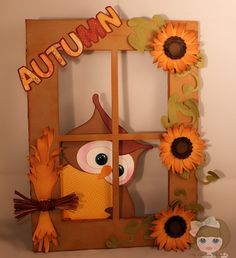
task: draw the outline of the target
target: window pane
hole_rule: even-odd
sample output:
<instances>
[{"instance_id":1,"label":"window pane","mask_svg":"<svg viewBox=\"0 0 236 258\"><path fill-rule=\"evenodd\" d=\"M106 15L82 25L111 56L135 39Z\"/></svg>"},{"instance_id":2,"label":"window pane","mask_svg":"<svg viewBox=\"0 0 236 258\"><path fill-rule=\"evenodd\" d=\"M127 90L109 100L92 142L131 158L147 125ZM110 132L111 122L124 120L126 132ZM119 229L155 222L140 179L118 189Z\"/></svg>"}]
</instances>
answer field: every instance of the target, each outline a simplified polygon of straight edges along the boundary
<instances>
[{"instance_id":1,"label":"window pane","mask_svg":"<svg viewBox=\"0 0 236 258\"><path fill-rule=\"evenodd\" d=\"M111 83L110 60L110 52L85 52L79 58L78 62L71 60L64 69L60 69L59 74L59 111L60 129L60 133L63 134L75 127L84 123L91 117L94 111L94 105L91 97L96 93L98 93L103 106L111 116Z\"/></svg>"},{"instance_id":2,"label":"window pane","mask_svg":"<svg viewBox=\"0 0 236 258\"><path fill-rule=\"evenodd\" d=\"M129 129L129 132L162 131L163 128L160 122L160 117L167 114L167 73L164 73L161 69L157 69L156 65L152 65L152 58L149 53L150 52L141 53L134 51L128 52L121 52L119 56L119 116L121 123Z\"/></svg>"},{"instance_id":3,"label":"window pane","mask_svg":"<svg viewBox=\"0 0 236 258\"><path fill-rule=\"evenodd\" d=\"M129 185L128 189L134 203L135 207L135 215L139 216L156 213L163 207L167 207L168 201L168 173L165 167L163 166L159 157L159 151L156 147L152 149L143 154L140 158L137 164L137 167L134 178ZM148 141L156 146L158 141Z\"/></svg>"}]
</instances>

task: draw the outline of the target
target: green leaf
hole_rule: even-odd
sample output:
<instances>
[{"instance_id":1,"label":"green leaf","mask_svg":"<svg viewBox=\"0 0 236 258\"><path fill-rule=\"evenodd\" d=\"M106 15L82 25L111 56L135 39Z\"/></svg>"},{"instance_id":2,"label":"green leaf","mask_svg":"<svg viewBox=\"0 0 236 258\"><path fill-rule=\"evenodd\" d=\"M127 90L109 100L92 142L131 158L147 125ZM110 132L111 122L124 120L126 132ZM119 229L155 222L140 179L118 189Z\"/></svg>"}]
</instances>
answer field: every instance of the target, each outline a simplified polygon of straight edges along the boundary
<instances>
[{"instance_id":1,"label":"green leaf","mask_svg":"<svg viewBox=\"0 0 236 258\"><path fill-rule=\"evenodd\" d=\"M161 122L162 126L166 129L172 127L173 125L168 121L168 117L166 116L161 116Z\"/></svg>"},{"instance_id":2,"label":"green leaf","mask_svg":"<svg viewBox=\"0 0 236 258\"><path fill-rule=\"evenodd\" d=\"M147 217L143 219L142 224L142 226L146 226L144 227L149 226L150 226L152 222L153 220L154 222L155 217L154 219L154 215L149 215L151 216L147 216Z\"/></svg>"},{"instance_id":3,"label":"green leaf","mask_svg":"<svg viewBox=\"0 0 236 258\"><path fill-rule=\"evenodd\" d=\"M190 175L190 172L186 171L185 171L181 174L179 174L180 177L185 180L188 180Z\"/></svg>"},{"instance_id":4,"label":"green leaf","mask_svg":"<svg viewBox=\"0 0 236 258\"><path fill-rule=\"evenodd\" d=\"M168 102L168 117L166 116L162 116L161 118L161 122L164 128L168 128L173 126L174 124L178 124L179 122L178 115L177 117L178 107L178 103L179 96L176 94L174 94L170 96Z\"/></svg>"},{"instance_id":5,"label":"green leaf","mask_svg":"<svg viewBox=\"0 0 236 258\"><path fill-rule=\"evenodd\" d=\"M192 203L184 206L185 210L191 210L195 212L200 212L204 211L204 209L203 205L202 205L198 203Z\"/></svg>"},{"instance_id":6,"label":"green leaf","mask_svg":"<svg viewBox=\"0 0 236 258\"><path fill-rule=\"evenodd\" d=\"M182 113L182 115L189 117L192 119L191 123L194 124L199 116L198 105L197 101L193 99L188 99L182 102L179 101L180 96L176 93L169 97L168 104L168 117L166 116L162 116L161 118L161 122L164 128L168 128L171 127L176 124L179 124L178 112ZM197 86L195 89L192 85L184 85L183 87L183 91L190 93L190 92L197 91L198 90ZM193 76L195 75L190 75Z\"/></svg>"},{"instance_id":7,"label":"green leaf","mask_svg":"<svg viewBox=\"0 0 236 258\"><path fill-rule=\"evenodd\" d=\"M199 90L199 89L198 85L197 87L191 84L183 84L182 89L184 95L187 96L188 96L195 92Z\"/></svg>"},{"instance_id":8,"label":"green leaf","mask_svg":"<svg viewBox=\"0 0 236 258\"><path fill-rule=\"evenodd\" d=\"M196 55L198 58L198 62L194 65L198 68L202 68L205 67L205 60L206 58L204 54L202 53L200 53Z\"/></svg>"},{"instance_id":9,"label":"green leaf","mask_svg":"<svg viewBox=\"0 0 236 258\"><path fill-rule=\"evenodd\" d=\"M168 112L169 120L172 125L180 123L179 122L179 120L177 114L179 108L178 106L178 102L179 96L177 94L173 94L173 95L169 97L168 104Z\"/></svg>"},{"instance_id":10,"label":"green leaf","mask_svg":"<svg viewBox=\"0 0 236 258\"><path fill-rule=\"evenodd\" d=\"M197 103L194 99L188 99L183 102L184 104L185 105L190 108L190 109L192 113L192 119L191 123L194 124L197 120L197 119L199 116L198 104Z\"/></svg>"},{"instance_id":11,"label":"green leaf","mask_svg":"<svg viewBox=\"0 0 236 258\"><path fill-rule=\"evenodd\" d=\"M143 237L145 241L146 240L153 240L153 239L150 235L152 234L152 230L148 229L145 233Z\"/></svg>"},{"instance_id":12,"label":"green leaf","mask_svg":"<svg viewBox=\"0 0 236 258\"><path fill-rule=\"evenodd\" d=\"M186 192L185 189L181 188L177 188L174 193L176 197L177 196L183 195L186 196Z\"/></svg>"},{"instance_id":13,"label":"green leaf","mask_svg":"<svg viewBox=\"0 0 236 258\"><path fill-rule=\"evenodd\" d=\"M128 41L132 47L133 47L139 51L142 52L144 51L148 43L147 38L147 37L144 30L141 25L141 27L138 27L135 29L135 33L129 35L128 37Z\"/></svg>"},{"instance_id":14,"label":"green leaf","mask_svg":"<svg viewBox=\"0 0 236 258\"><path fill-rule=\"evenodd\" d=\"M153 23L154 23L156 28L160 28L165 25L165 22L162 16L158 15L154 15L152 18Z\"/></svg>"},{"instance_id":15,"label":"green leaf","mask_svg":"<svg viewBox=\"0 0 236 258\"><path fill-rule=\"evenodd\" d=\"M176 206L180 205L178 206L182 206L182 201L177 199L178 200L173 200L170 204L170 206L173 210Z\"/></svg>"},{"instance_id":16,"label":"green leaf","mask_svg":"<svg viewBox=\"0 0 236 258\"><path fill-rule=\"evenodd\" d=\"M206 178L208 182L209 183L217 181L220 177L214 172L212 171L208 171L208 176L207 174Z\"/></svg>"},{"instance_id":17,"label":"green leaf","mask_svg":"<svg viewBox=\"0 0 236 258\"><path fill-rule=\"evenodd\" d=\"M138 26L144 22L146 21L146 19L141 17L136 17L129 19L127 23L129 27L134 27Z\"/></svg>"},{"instance_id":18,"label":"green leaf","mask_svg":"<svg viewBox=\"0 0 236 258\"><path fill-rule=\"evenodd\" d=\"M105 243L106 247L110 249L113 249L118 247L118 239L114 236L109 237L108 239Z\"/></svg>"},{"instance_id":19,"label":"green leaf","mask_svg":"<svg viewBox=\"0 0 236 258\"><path fill-rule=\"evenodd\" d=\"M130 245L130 244L134 243L135 239L133 238L131 238L127 240L123 240L122 243L126 245Z\"/></svg>"},{"instance_id":20,"label":"green leaf","mask_svg":"<svg viewBox=\"0 0 236 258\"><path fill-rule=\"evenodd\" d=\"M185 105L183 104L185 103L178 103L178 110L184 115L189 117L193 117L193 113L192 110Z\"/></svg>"},{"instance_id":21,"label":"green leaf","mask_svg":"<svg viewBox=\"0 0 236 258\"><path fill-rule=\"evenodd\" d=\"M132 220L130 221L126 224L126 225L124 229L124 233L131 235L132 235L136 234L138 227L138 222L136 220Z\"/></svg>"},{"instance_id":22,"label":"green leaf","mask_svg":"<svg viewBox=\"0 0 236 258\"><path fill-rule=\"evenodd\" d=\"M181 78L185 77L190 74L192 73L192 69L190 67L189 69L181 73L175 73L175 76Z\"/></svg>"},{"instance_id":23,"label":"green leaf","mask_svg":"<svg viewBox=\"0 0 236 258\"><path fill-rule=\"evenodd\" d=\"M150 19L139 17L133 18L128 21L128 26L132 27L134 31L134 33L130 34L128 37L128 41L131 46L135 49L141 52L145 51L146 50L151 50L149 42L152 38L155 33L163 26L164 22L163 18L157 15L155 15Z\"/></svg>"},{"instance_id":24,"label":"green leaf","mask_svg":"<svg viewBox=\"0 0 236 258\"><path fill-rule=\"evenodd\" d=\"M209 174L217 179L221 178L213 171L208 171L208 175Z\"/></svg>"}]
</instances>

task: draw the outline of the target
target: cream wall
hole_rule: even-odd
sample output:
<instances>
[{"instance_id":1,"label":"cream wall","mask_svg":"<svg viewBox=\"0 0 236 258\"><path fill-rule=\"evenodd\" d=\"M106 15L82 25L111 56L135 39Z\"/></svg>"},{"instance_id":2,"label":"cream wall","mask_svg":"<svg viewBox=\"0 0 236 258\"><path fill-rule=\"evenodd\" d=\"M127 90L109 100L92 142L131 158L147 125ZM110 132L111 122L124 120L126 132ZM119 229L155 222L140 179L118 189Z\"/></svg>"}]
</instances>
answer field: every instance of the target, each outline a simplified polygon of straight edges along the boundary
<instances>
[{"instance_id":1,"label":"cream wall","mask_svg":"<svg viewBox=\"0 0 236 258\"><path fill-rule=\"evenodd\" d=\"M235 49L236 41L235 30L236 18L235 14L236 2L232 0L201 0L197 1L189 0L155 0L136 1L132 0L106 1L93 0L81 1L63 0L59 1L11 0L2 0L0 6L0 54L1 58L0 67L0 108L1 126L0 133L1 137L0 160L0 201L1 205L0 222L0 253L8 251L8 257L30 257L31 253L24 249L30 249L30 224L29 219L17 226L11 215L13 211L12 204L13 192L16 188L22 192L28 193L28 185L26 181L27 164L26 160L27 152L27 102L26 95L21 87L16 69L25 63L25 32L24 19L51 18L64 18L91 17L108 5L115 6L126 19L137 16L146 16L150 17L155 14L165 14L169 19L178 20L198 20L200 24L200 39L202 43L202 48L207 56L207 67L201 70L201 76L203 83L201 91L201 130L203 137L209 141L208 151L211 157L208 169L218 169L223 176L221 180L209 186L199 188L200 200L207 208L204 215L214 215L225 220L230 226L232 233L232 241L227 251L232 255L236 253L236 249L234 245L236 238L235 200L236 194L236 168L235 157L236 138L234 134L236 130L236 108L235 97L236 93L235 72L235 63L236 56ZM103 257L109 254L113 257L121 257L125 254L132 256L136 255L137 249L130 250L97 251L70 253L71 257L78 255L85 257L91 257L95 255ZM139 256L149 253L150 257L158 255L151 249L138 249ZM175 254L168 254L163 253L162 257L171 257ZM186 256L192 255L191 250ZM152 81L154 75L150 75ZM179 257L185 256L180 253ZM131 64L136 62L131 60Z\"/></svg>"}]
</instances>

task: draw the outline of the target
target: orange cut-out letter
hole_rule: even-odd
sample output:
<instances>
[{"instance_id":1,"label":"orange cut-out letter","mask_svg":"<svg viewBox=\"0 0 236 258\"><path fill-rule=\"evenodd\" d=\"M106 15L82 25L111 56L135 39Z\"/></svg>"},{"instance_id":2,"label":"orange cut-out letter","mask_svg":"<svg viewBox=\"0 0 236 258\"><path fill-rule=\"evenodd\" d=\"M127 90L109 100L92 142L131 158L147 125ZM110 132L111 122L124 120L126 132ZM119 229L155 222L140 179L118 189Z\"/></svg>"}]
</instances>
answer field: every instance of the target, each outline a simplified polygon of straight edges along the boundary
<instances>
[{"instance_id":1,"label":"orange cut-out letter","mask_svg":"<svg viewBox=\"0 0 236 258\"><path fill-rule=\"evenodd\" d=\"M59 53L58 48L62 47L61 46L59 43L55 43L46 50L46 54L48 55L52 53L58 62L62 67L66 65L67 63L61 54Z\"/></svg>"},{"instance_id":2,"label":"orange cut-out letter","mask_svg":"<svg viewBox=\"0 0 236 258\"><path fill-rule=\"evenodd\" d=\"M63 37L60 41L60 43L63 49L68 55L72 57L76 57L80 56L81 52L82 54L83 49L83 45L81 41L78 37L74 32L70 32L72 33L69 33L70 38L73 40L77 47L77 50L75 51L71 49L71 48L65 39Z\"/></svg>"},{"instance_id":3,"label":"orange cut-out letter","mask_svg":"<svg viewBox=\"0 0 236 258\"><path fill-rule=\"evenodd\" d=\"M39 56L43 61L47 67L47 72L43 72L42 70L34 59L30 62L30 64L34 71L39 77L43 78L47 78L51 77L54 71L54 67L52 62L49 57L45 54L40 54Z\"/></svg>"},{"instance_id":4,"label":"orange cut-out letter","mask_svg":"<svg viewBox=\"0 0 236 258\"><path fill-rule=\"evenodd\" d=\"M34 82L38 85L39 83L40 85L41 79L30 70L27 67L23 66L19 68L18 71L22 85L25 91L30 91L31 89L30 85L33 81Z\"/></svg>"},{"instance_id":5,"label":"orange cut-out letter","mask_svg":"<svg viewBox=\"0 0 236 258\"><path fill-rule=\"evenodd\" d=\"M88 48L92 46L92 43L90 42L96 43L99 41L99 37L104 38L106 35L107 34L105 30L98 20L94 18L92 18L87 20L88 28L87 30L83 25L79 25L76 29L76 32L77 34L84 46Z\"/></svg>"},{"instance_id":6,"label":"orange cut-out letter","mask_svg":"<svg viewBox=\"0 0 236 258\"><path fill-rule=\"evenodd\" d=\"M100 22L103 27L108 33L112 32L112 30L109 25L109 24L113 24L114 26L119 27L121 26L122 22L118 15L115 11L111 6L109 6L105 8L109 14L109 15L104 14L103 12L99 12L97 15L97 18Z\"/></svg>"}]
</instances>

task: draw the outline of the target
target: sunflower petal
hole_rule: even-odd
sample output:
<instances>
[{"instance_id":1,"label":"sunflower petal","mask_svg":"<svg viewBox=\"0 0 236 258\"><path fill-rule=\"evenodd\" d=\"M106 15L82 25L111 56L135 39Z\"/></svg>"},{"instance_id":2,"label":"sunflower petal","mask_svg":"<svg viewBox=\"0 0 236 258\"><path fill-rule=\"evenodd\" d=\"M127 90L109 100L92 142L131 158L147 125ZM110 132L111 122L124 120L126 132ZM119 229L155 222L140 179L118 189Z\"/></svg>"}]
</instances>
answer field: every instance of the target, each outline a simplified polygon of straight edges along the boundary
<instances>
[{"instance_id":1,"label":"sunflower petal","mask_svg":"<svg viewBox=\"0 0 236 258\"><path fill-rule=\"evenodd\" d=\"M163 33L161 32L157 34L157 38L160 42L164 43L168 37Z\"/></svg>"},{"instance_id":2,"label":"sunflower petal","mask_svg":"<svg viewBox=\"0 0 236 258\"><path fill-rule=\"evenodd\" d=\"M166 27L167 36L169 37L173 36L173 27L172 23L168 23Z\"/></svg>"},{"instance_id":3,"label":"sunflower petal","mask_svg":"<svg viewBox=\"0 0 236 258\"><path fill-rule=\"evenodd\" d=\"M177 248L183 251L185 248L184 244L183 243L181 238L176 238L176 242Z\"/></svg>"},{"instance_id":4,"label":"sunflower petal","mask_svg":"<svg viewBox=\"0 0 236 258\"><path fill-rule=\"evenodd\" d=\"M184 159L183 162L183 166L185 170L190 171L194 168L193 167L192 164L188 158L186 159Z\"/></svg>"},{"instance_id":5,"label":"sunflower petal","mask_svg":"<svg viewBox=\"0 0 236 258\"><path fill-rule=\"evenodd\" d=\"M194 38L198 37L197 36L197 32L195 31L186 31L184 34L183 39L187 42L188 42Z\"/></svg>"},{"instance_id":6,"label":"sunflower petal","mask_svg":"<svg viewBox=\"0 0 236 258\"><path fill-rule=\"evenodd\" d=\"M196 56L188 54L187 52L184 57L182 59L186 64L191 65L198 61L198 58Z\"/></svg>"},{"instance_id":7,"label":"sunflower petal","mask_svg":"<svg viewBox=\"0 0 236 258\"><path fill-rule=\"evenodd\" d=\"M174 240L170 237L168 237L166 242L165 247L166 251L170 251L172 248Z\"/></svg>"},{"instance_id":8,"label":"sunflower petal","mask_svg":"<svg viewBox=\"0 0 236 258\"><path fill-rule=\"evenodd\" d=\"M185 26L186 27L184 23L179 23L181 24L178 24L176 31L176 35L180 37L182 37L183 34L185 30Z\"/></svg>"}]
</instances>

